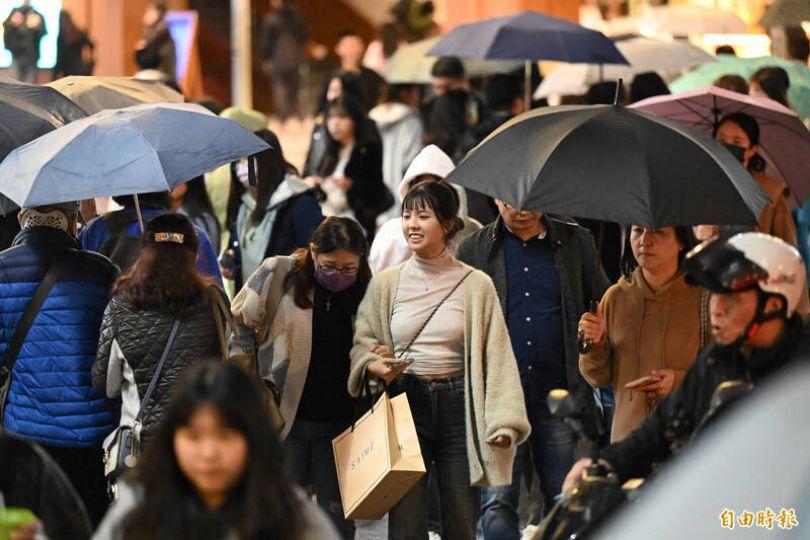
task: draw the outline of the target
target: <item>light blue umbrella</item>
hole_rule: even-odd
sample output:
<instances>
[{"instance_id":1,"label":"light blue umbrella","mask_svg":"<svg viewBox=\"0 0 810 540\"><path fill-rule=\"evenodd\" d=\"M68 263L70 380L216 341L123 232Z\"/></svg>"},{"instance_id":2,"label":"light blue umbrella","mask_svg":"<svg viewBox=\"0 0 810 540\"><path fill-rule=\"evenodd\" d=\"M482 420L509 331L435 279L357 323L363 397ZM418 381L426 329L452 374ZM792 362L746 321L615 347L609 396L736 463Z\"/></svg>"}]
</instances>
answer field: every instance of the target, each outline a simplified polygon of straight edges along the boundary
<instances>
[{"instance_id":1,"label":"light blue umbrella","mask_svg":"<svg viewBox=\"0 0 810 540\"><path fill-rule=\"evenodd\" d=\"M150 103L117 110L105 110L57 129L11 152L0 165L0 192L18 206L31 207L99 197L165 191L215 168L267 149L269 145L236 122L218 117L199 105L179 103ZM0 197L0 213L6 213L16 208L7 200Z\"/></svg>"}]
</instances>

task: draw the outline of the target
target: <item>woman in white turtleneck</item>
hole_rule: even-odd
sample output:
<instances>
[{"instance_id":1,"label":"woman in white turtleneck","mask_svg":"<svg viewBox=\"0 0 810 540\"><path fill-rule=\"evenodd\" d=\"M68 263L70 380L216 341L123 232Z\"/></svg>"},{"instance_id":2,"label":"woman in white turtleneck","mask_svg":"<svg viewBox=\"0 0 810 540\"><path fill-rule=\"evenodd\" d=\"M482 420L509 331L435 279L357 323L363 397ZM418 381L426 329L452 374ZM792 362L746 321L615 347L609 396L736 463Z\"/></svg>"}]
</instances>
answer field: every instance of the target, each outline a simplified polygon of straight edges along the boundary
<instances>
[{"instance_id":1,"label":"woman in white turtleneck","mask_svg":"<svg viewBox=\"0 0 810 540\"><path fill-rule=\"evenodd\" d=\"M409 191L402 204L402 231L414 256L403 263L375 275L357 313L349 391L357 396L366 375L387 382L392 393L407 393L425 463L434 462L441 502L443 539L473 539L480 508L480 485L502 485L510 483L514 447L528 437L529 429L520 382L500 304L490 277L456 260L446 245L464 225L457 216L460 199L453 188L442 182L422 183ZM391 509L389 516L389 538L427 538L427 475Z\"/></svg>"}]
</instances>

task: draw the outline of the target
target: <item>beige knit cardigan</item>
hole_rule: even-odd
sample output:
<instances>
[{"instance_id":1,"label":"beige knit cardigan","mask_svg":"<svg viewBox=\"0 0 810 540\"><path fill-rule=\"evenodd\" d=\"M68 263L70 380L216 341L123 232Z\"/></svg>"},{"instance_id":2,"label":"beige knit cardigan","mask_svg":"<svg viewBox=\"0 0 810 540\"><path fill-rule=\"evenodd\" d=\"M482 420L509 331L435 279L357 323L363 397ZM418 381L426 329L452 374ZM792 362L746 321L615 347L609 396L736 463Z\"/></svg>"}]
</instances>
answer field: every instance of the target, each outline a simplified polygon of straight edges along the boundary
<instances>
[{"instance_id":1,"label":"beige knit cardigan","mask_svg":"<svg viewBox=\"0 0 810 540\"><path fill-rule=\"evenodd\" d=\"M465 364L465 421L471 485L492 486L511 484L515 447L527 438L531 429L527 418L522 388L508 332L494 285L487 275L460 262L465 269L472 271L463 284L465 312L464 336ZM358 310L348 386L351 396L359 395L367 365L381 357L371 352L372 345L383 344L395 351L390 328L392 310L403 263L375 275ZM492 436L507 435L513 444L504 450L485 443Z\"/></svg>"}]
</instances>

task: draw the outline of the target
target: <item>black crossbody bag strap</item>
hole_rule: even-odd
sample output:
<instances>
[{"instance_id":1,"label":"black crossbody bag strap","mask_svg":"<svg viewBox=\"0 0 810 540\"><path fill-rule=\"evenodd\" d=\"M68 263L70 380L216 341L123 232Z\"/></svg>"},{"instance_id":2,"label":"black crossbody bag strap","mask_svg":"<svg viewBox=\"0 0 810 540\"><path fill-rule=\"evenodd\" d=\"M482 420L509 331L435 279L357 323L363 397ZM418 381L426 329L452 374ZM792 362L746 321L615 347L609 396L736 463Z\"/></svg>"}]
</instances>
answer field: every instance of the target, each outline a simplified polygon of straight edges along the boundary
<instances>
[{"instance_id":1,"label":"black crossbody bag strap","mask_svg":"<svg viewBox=\"0 0 810 540\"><path fill-rule=\"evenodd\" d=\"M408 344L403 350L399 356L401 360L407 353L439 309L455 292L462 284L472 272L472 270L468 270L465 274L447 294L441 300L432 310Z\"/></svg>"},{"instance_id":2,"label":"black crossbody bag strap","mask_svg":"<svg viewBox=\"0 0 810 540\"><path fill-rule=\"evenodd\" d=\"M164 366L180 325L180 320L175 320L165 347L161 357L142 400L136 417L132 425L140 424L146 411L146 407L155 389L156 385Z\"/></svg>"},{"instance_id":3,"label":"black crossbody bag strap","mask_svg":"<svg viewBox=\"0 0 810 540\"><path fill-rule=\"evenodd\" d=\"M4 386L3 393L0 403L0 425L2 420L10 384L10 377L23 344L45 300L49 295L53 287L67 267L71 257L61 253L49 266L44 276L27 305L12 335L3 363L0 367L0 385Z\"/></svg>"}]
</instances>

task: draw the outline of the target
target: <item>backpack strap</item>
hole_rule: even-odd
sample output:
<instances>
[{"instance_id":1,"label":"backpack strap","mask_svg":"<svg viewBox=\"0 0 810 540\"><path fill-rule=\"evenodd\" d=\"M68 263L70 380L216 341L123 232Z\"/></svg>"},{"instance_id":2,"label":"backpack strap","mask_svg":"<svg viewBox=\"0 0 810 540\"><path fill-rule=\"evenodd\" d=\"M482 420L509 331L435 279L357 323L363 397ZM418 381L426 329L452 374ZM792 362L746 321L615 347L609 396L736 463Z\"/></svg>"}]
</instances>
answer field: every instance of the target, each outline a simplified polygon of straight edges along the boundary
<instances>
[{"instance_id":1,"label":"backpack strap","mask_svg":"<svg viewBox=\"0 0 810 540\"><path fill-rule=\"evenodd\" d=\"M3 387L2 394L0 398L0 425L1 423L10 387L11 375L22 346L44 302L70 262L71 258L68 254L63 252L50 263L44 276L27 305L12 335L3 363L0 367L0 383Z\"/></svg>"}]
</instances>

